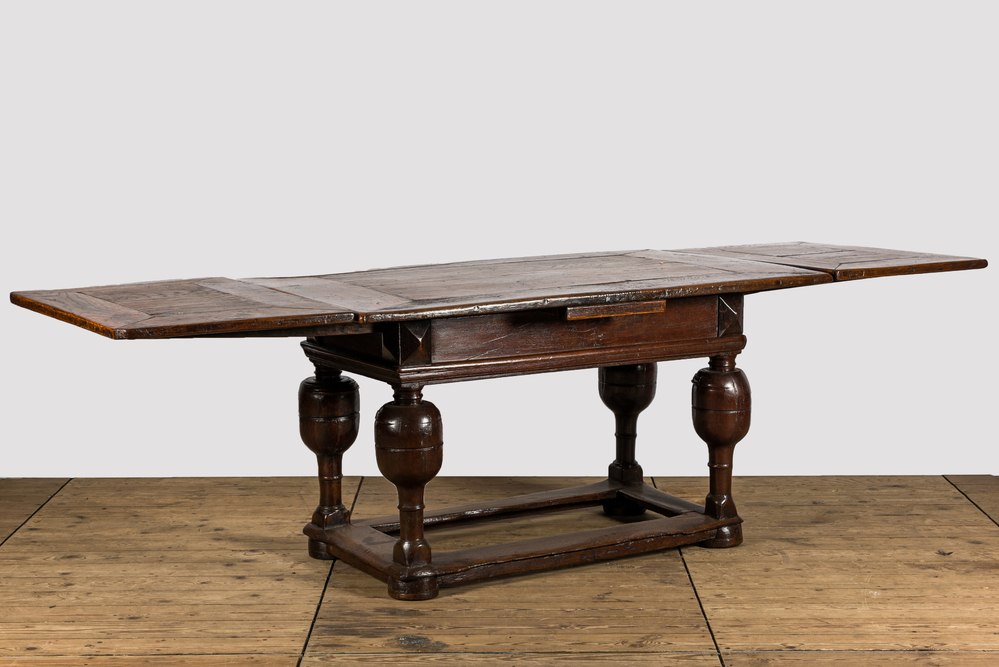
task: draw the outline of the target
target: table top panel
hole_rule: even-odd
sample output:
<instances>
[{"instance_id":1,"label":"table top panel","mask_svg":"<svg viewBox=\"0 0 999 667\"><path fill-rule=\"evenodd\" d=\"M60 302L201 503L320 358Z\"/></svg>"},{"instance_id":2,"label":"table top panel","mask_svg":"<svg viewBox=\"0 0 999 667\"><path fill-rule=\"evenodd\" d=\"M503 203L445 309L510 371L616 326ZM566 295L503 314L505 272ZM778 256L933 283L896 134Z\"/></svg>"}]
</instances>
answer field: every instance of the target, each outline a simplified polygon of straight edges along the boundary
<instances>
[{"instance_id":1,"label":"table top panel","mask_svg":"<svg viewBox=\"0 0 999 667\"><path fill-rule=\"evenodd\" d=\"M152 282L100 287L11 293L11 302L114 338L159 338L207 335L304 335L302 331L381 322L663 299L729 293L747 293L880 275L981 268L987 264L984 260L864 248L797 243L662 251L604 252L425 265L303 277L243 279L214 278Z\"/></svg>"},{"instance_id":2,"label":"table top panel","mask_svg":"<svg viewBox=\"0 0 999 667\"><path fill-rule=\"evenodd\" d=\"M320 326L354 321L355 317L351 310L246 282L224 278L150 282L63 290L17 292L10 294L13 303L113 338L159 338L220 333L247 333L260 330Z\"/></svg>"},{"instance_id":3,"label":"table top panel","mask_svg":"<svg viewBox=\"0 0 999 667\"><path fill-rule=\"evenodd\" d=\"M682 250L684 252L775 263L826 272L838 281L887 276L985 268L988 262L982 259L854 246L836 246L799 242L791 243L730 246Z\"/></svg>"},{"instance_id":4,"label":"table top panel","mask_svg":"<svg viewBox=\"0 0 999 667\"><path fill-rule=\"evenodd\" d=\"M461 315L671 298L717 293L774 289L828 282L829 276L814 271L721 257L698 256L668 251L645 251L533 257L446 264L414 266L313 277L362 288L372 293L396 297L396 303L381 302L376 309L364 311L364 299L350 302L363 322L392 321ZM298 278L267 280L266 285L295 294L311 295L316 293L298 286Z\"/></svg>"}]
</instances>

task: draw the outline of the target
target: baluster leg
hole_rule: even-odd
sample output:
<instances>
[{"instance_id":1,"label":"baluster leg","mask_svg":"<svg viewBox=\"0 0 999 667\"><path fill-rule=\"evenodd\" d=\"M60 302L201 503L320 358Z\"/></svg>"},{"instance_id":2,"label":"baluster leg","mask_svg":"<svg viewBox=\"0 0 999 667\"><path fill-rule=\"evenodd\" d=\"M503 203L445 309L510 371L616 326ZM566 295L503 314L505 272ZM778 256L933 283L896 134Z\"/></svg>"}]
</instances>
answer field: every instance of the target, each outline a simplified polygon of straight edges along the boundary
<instances>
[{"instance_id":1,"label":"baluster leg","mask_svg":"<svg viewBox=\"0 0 999 667\"><path fill-rule=\"evenodd\" d=\"M640 413L650 405L655 395L657 374L657 367L655 363L599 368L599 393L604 404L614 412L615 420L616 458L609 467L608 475L610 479L629 485L644 484L643 472L635 457L635 445L637 434L637 421ZM604 512L611 516L639 516L646 510L630 499L618 497L604 502Z\"/></svg>"},{"instance_id":2,"label":"baluster leg","mask_svg":"<svg viewBox=\"0 0 999 667\"><path fill-rule=\"evenodd\" d=\"M692 413L695 430L700 438L706 442L709 452L710 489L705 502L705 513L715 518L731 518L739 516L732 495L732 464L735 445L746 435L750 426L751 400L749 383L744 373L735 367L735 353L710 357L708 368L702 369L693 377ZM699 544L705 547L720 548L737 546L743 540L741 524L719 528L716 538Z\"/></svg>"},{"instance_id":3,"label":"baluster leg","mask_svg":"<svg viewBox=\"0 0 999 667\"><path fill-rule=\"evenodd\" d=\"M303 442L317 455L320 496L319 504L313 514L311 524L322 529L349 522L349 511L342 502L342 455L355 441L359 426L359 391L356 382L339 371L316 366L316 375L303 381L299 389L300 432ZM309 553L314 559L335 560L322 542L309 537Z\"/></svg>"},{"instance_id":4,"label":"baluster leg","mask_svg":"<svg viewBox=\"0 0 999 667\"><path fill-rule=\"evenodd\" d=\"M440 588L431 561L431 548L424 535L424 497L425 487L441 469L443 450L442 425L440 413L432 403L422 400L421 387L406 387L396 386L393 401L384 405L378 412L375 419L375 440L377 463L384 477L396 486L399 500L400 534L393 553L393 561L403 568L403 575L389 580L388 591L393 598L405 600L423 600L436 597Z\"/></svg>"}]
</instances>

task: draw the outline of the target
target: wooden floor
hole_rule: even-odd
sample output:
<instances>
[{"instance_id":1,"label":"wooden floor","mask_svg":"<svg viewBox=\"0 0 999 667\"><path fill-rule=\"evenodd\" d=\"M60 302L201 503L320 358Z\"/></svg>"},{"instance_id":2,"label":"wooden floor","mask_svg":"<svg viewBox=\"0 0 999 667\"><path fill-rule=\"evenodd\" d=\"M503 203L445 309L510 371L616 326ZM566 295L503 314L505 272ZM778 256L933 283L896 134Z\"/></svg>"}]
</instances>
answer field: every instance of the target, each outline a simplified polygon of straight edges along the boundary
<instances>
[{"instance_id":1,"label":"wooden floor","mask_svg":"<svg viewBox=\"0 0 999 667\"><path fill-rule=\"evenodd\" d=\"M745 523L746 542L737 549L711 550L690 547L616 561L444 589L436 600L409 604L389 599L383 584L343 564L310 560L300 531L316 502L316 482L306 478L200 479L0 479L0 666L244 665L250 667L345 665L406 665L422 659L441 665L576 664L756 667L767 665L879 665L999 666L999 478L983 475L948 477L825 477L737 478L734 491ZM436 550L487 543L502 525L505 540L610 522L595 509L482 525L467 525L429 533ZM579 484L579 478L438 478L428 490L430 507ZM394 489L378 477L345 482L357 517L391 513L395 507ZM694 500L704 499L705 479L654 478L657 487Z\"/></svg>"}]
</instances>

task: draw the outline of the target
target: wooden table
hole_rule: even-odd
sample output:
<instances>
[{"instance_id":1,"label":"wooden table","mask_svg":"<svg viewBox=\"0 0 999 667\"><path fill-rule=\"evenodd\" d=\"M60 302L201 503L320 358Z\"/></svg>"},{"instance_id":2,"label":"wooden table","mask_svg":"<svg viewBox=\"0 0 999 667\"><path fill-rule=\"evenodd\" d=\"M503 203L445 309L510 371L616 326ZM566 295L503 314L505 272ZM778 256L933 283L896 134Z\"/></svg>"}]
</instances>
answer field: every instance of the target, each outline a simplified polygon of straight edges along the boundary
<instances>
[{"instance_id":1,"label":"wooden table","mask_svg":"<svg viewBox=\"0 0 999 667\"><path fill-rule=\"evenodd\" d=\"M750 387L734 359L747 343L743 330L744 294L878 276L984 268L986 260L877 249L794 243L665 251L608 252L429 265L307 277L234 280L211 278L10 294L13 303L117 339L270 336L298 337L317 374L302 382L299 391L301 437L318 458L320 501L305 531L313 558L340 559L387 582L390 596L408 601L436 597L440 586L612 558L687 544L723 548L742 543L742 526L731 492L732 452L750 426ZM442 415L422 394L428 384L597 367L599 396L616 417L616 454L605 481L588 486L505 499L498 502L425 511L424 489L442 467ZM692 412L695 431L707 443L710 487L703 507L647 486L635 452L637 419L655 397L657 361L708 356L709 364L693 377ZM341 499L342 455L354 442L359 426L359 387L344 371L382 380L394 387L394 400L380 408L374 421L378 468L398 489L400 515L353 522ZM596 505L621 524L558 536L434 554L424 532L426 526ZM634 521L649 510L661 518Z\"/></svg>"}]
</instances>

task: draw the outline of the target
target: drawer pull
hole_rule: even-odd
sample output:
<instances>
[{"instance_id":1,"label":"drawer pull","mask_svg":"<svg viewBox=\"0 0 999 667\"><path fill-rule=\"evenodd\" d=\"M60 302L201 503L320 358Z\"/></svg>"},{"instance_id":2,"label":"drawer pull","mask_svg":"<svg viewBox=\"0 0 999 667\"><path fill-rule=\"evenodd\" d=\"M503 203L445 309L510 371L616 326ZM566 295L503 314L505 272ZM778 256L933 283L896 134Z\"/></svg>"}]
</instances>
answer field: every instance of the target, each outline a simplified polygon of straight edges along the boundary
<instances>
[{"instance_id":1,"label":"drawer pull","mask_svg":"<svg viewBox=\"0 0 999 667\"><path fill-rule=\"evenodd\" d=\"M665 301L645 301L643 302L625 302L587 306L575 306L566 308L566 320L578 320L660 313L665 309Z\"/></svg>"}]
</instances>

